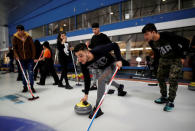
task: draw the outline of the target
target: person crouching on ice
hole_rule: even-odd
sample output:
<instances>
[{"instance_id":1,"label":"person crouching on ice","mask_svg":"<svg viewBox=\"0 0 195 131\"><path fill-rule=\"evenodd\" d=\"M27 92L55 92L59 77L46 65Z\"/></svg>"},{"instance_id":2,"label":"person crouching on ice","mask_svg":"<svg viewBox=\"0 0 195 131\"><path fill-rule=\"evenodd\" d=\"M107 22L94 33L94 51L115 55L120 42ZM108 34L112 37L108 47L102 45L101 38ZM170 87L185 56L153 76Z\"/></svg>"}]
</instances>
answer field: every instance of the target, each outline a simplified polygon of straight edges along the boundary
<instances>
[{"instance_id":1,"label":"person crouching on ice","mask_svg":"<svg viewBox=\"0 0 195 131\"><path fill-rule=\"evenodd\" d=\"M85 94L81 101L87 101L88 99L88 95L91 81L89 73L89 68L95 69L99 69L100 71L98 79L98 83L97 96L96 105L93 109L91 113L89 114L89 118L91 119L105 91L105 86L107 82L108 84L116 68L116 66L120 69L122 66L121 55L120 50L118 44L114 43L110 43L105 45L99 46L91 50L88 50L87 46L83 43L82 43L75 46L74 51L78 59L78 60L81 64L81 66L82 72L84 76L85 90ZM100 108L99 111L97 113L96 118L104 114L103 113ZM116 58L116 62L115 59L115 58L109 53L114 50L114 54ZM125 94L128 93L122 90L124 89L118 89L120 92Z\"/></svg>"}]
</instances>

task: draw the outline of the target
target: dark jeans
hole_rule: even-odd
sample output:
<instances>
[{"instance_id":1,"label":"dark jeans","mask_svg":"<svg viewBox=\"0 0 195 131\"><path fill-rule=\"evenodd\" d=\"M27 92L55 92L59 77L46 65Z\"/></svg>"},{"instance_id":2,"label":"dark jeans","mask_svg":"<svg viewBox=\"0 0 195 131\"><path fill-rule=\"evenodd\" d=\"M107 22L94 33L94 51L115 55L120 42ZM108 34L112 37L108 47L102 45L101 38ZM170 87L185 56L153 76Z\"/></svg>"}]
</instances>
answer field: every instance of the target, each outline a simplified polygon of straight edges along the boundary
<instances>
[{"instance_id":1,"label":"dark jeans","mask_svg":"<svg viewBox=\"0 0 195 131\"><path fill-rule=\"evenodd\" d=\"M32 59L28 59L30 60L20 60L22 67L26 75L27 79L31 80L30 81L31 88L34 84L34 77L33 79L34 76L33 71L33 67L34 63ZM27 87L27 84L25 79L22 72L23 85L26 87ZM28 77L27 74L27 70L28 72Z\"/></svg>"},{"instance_id":2,"label":"dark jeans","mask_svg":"<svg viewBox=\"0 0 195 131\"><path fill-rule=\"evenodd\" d=\"M14 59L10 59L9 66L9 70L10 72L14 72L14 64L13 63Z\"/></svg>"},{"instance_id":3,"label":"dark jeans","mask_svg":"<svg viewBox=\"0 0 195 131\"><path fill-rule=\"evenodd\" d=\"M17 81L22 80L22 74L18 61L16 61L17 66L18 70L18 72Z\"/></svg>"},{"instance_id":4,"label":"dark jeans","mask_svg":"<svg viewBox=\"0 0 195 131\"><path fill-rule=\"evenodd\" d=\"M65 80L66 85L69 85L67 74L68 72L68 66L67 68L68 64L64 64L62 65L61 66L62 72L61 73L60 82L61 84L64 78Z\"/></svg>"},{"instance_id":5,"label":"dark jeans","mask_svg":"<svg viewBox=\"0 0 195 131\"><path fill-rule=\"evenodd\" d=\"M59 79L53 64L54 63L50 61L46 61L42 63L44 64L41 66L41 75L40 82L41 84L45 84L46 77L51 74L52 75L55 82L57 85L59 83Z\"/></svg>"}]
</instances>

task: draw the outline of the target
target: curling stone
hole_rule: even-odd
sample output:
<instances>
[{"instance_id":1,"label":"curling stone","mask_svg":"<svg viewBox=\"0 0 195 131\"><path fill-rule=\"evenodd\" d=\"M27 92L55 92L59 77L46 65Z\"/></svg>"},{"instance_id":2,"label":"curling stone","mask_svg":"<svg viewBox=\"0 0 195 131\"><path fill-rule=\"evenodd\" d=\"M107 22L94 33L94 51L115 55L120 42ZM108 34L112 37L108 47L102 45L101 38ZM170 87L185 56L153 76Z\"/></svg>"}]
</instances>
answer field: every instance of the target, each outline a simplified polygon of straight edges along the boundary
<instances>
[{"instance_id":1,"label":"curling stone","mask_svg":"<svg viewBox=\"0 0 195 131\"><path fill-rule=\"evenodd\" d=\"M194 91L195 91L195 82L191 82L188 86L188 89Z\"/></svg>"},{"instance_id":2,"label":"curling stone","mask_svg":"<svg viewBox=\"0 0 195 131\"><path fill-rule=\"evenodd\" d=\"M82 100L81 102L77 103L74 108L74 110L76 113L81 115L88 114L91 112L92 108L91 104L90 104L86 101L83 102Z\"/></svg>"}]
</instances>

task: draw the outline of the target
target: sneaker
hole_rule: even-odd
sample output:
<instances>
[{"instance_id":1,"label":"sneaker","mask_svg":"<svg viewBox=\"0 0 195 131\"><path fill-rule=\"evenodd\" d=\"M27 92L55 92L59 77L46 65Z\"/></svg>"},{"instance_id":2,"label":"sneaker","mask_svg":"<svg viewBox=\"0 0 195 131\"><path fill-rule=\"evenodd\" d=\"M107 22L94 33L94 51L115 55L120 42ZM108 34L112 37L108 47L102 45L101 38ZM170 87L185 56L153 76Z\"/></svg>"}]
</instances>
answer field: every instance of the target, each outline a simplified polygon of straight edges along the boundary
<instances>
[{"instance_id":1,"label":"sneaker","mask_svg":"<svg viewBox=\"0 0 195 131\"><path fill-rule=\"evenodd\" d=\"M35 84L41 85L45 85L45 84L38 82Z\"/></svg>"},{"instance_id":2,"label":"sneaker","mask_svg":"<svg viewBox=\"0 0 195 131\"><path fill-rule=\"evenodd\" d=\"M169 101L170 102L167 102L163 110L168 112L172 111L174 107L174 103Z\"/></svg>"},{"instance_id":3,"label":"sneaker","mask_svg":"<svg viewBox=\"0 0 195 131\"><path fill-rule=\"evenodd\" d=\"M114 94L115 90L111 89L109 89L107 93L108 94Z\"/></svg>"},{"instance_id":4,"label":"sneaker","mask_svg":"<svg viewBox=\"0 0 195 131\"><path fill-rule=\"evenodd\" d=\"M61 83L57 85L59 86L57 87L64 87L62 88L67 87Z\"/></svg>"},{"instance_id":5,"label":"sneaker","mask_svg":"<svg viewBox=\"0 0 195 131\"><path fill-rule=\"evenodd\" d=\"M124 96L128 93L125 91L123 91L124 87L124 85L120 84L120 85L118 89L118 96Z\"/></svg>"},{"instance_id":6,"label":"sneaker","mask_svg":"<svg viewBox=\"0 0 195 131\"><path fill-rule=\"evenodd\" d=\"M91 89L90 87L89 91L96 90L97 90L97 87L95 83L92 87L91 85ZM82 92L85 92L84 88L83 90L82 88Z\"/></svg>"},{"instance_id":7,"label":"sneaker","mask_svg":"<svg viewBox=\"0 0 195 131\"><path fill-rule=\"evenodd\" d=\"M58 85L58 83L56 82L54 83L52 84L54 85Z\"/></svg>"},{"instance_id":8,"label":"sneaker","mask_svg":"<svg viewBox=\"0 0 195 131\"><path fill-rule=\"evenodd\" d=\"M17 81L22 81L22 78L21 77L17 77Z\"/></svg>"},{"instance_id":9,"label":"sneaker","mask_svg":"<svg viewBox=\"0 0 195 131\"><path fill-rule=\"evenodd\" d=\"M167 97L163 97L163 96L159 98L154 101L155 103L159 104L163 104L168 102L168 98Z\"/></svg>"},{"instance_id":10,"label":"sneaker","mask_svg":"<svg viewBox=\"0 0 195 131\"><path fill-rule=\"evenodd\" d=\"M73 89L73 87L68 84L68 85L65 86L66 89Z\"/></svg>"},{"instance_id":11,"label":"sneaker","mask_svg":"<svg viewBox=\"0 0 195 131\"><path fill-rule=\"evenodd\" d=\"M97 118L105 113L101 111L101 108L100 108L97 113L95 117L96 118ZM89 118L92 119L94 112L95 114L96 109L95 106L91 112L90 111Z\"/></svg>"},{"instance_id":12,"label":"sneaker","mask_svg":"<svg viewBox=\"0 0 195 131\"><path fill-rule=\"evenodd\" d=\"M28 91L27 87L24 86L22 92L24 93Z\"/></svg>"},{"instance_id":13,"label":"sneaker","mask_svg":"<svg viewBox=\"0 0 195 131\"><path fill-rule=\"evenodd\" d=\"M93 86L91 86L90 90L97 90L97 88L96 84L93 84Z\"/></svg>"}]
</instances>

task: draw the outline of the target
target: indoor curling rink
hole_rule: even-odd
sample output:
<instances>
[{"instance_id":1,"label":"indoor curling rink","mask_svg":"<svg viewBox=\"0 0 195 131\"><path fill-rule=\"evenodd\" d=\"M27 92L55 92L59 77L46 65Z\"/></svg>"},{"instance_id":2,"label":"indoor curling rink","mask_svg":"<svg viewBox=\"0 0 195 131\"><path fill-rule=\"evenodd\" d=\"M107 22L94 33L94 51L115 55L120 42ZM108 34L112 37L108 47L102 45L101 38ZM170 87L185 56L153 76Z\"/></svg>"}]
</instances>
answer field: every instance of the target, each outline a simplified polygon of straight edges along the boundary
<instances>
[{"instance_id":1,"label":"indoor curling rink","mask_svg":"<svg viewBox=\"0 0 195 131\"><path fill-rule=\"evenodd\" d=\"M77 87L75 81L70 81L70 85L72 85L75 89L69 90L52 85L53 81L52 77L47 78L45 86L40 86L35 83L35 88L37 92L33 95L40 97L32 102L27 99L32 97L29 92L25 93L21 93L22 89L22 85L21 81L16 81L17 73L12 73L2 74L0 71L0 131L54 131L52 130L61 131L87 131L88 128L91 121L88 117L88 115L79 115L74 112L74 107L85 94L81 91L84 87ZM171 112L164 112L163 109L164 105L155 104L153 99L159 98L159 86L148 86L148 83L142 81L115 79L117 82L125 85L125 90L129 93L124 97L119 97L116 90L113 95L107 94L102 105L102 110L104 114L93 121L90 131L195 131L195 92L187 89L187 85L179 85L177 96L175 102L175 109ZM88 102L94 105L96 100L96 91L90 91ZM115 89L113 86L111 89Z\"/></svg>"}]
</instances>

